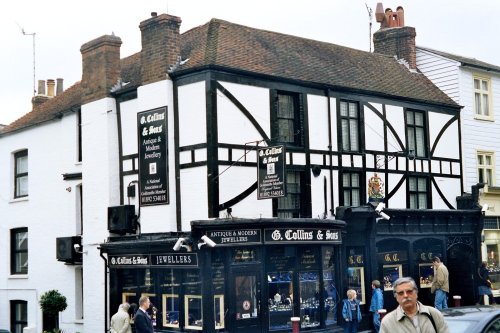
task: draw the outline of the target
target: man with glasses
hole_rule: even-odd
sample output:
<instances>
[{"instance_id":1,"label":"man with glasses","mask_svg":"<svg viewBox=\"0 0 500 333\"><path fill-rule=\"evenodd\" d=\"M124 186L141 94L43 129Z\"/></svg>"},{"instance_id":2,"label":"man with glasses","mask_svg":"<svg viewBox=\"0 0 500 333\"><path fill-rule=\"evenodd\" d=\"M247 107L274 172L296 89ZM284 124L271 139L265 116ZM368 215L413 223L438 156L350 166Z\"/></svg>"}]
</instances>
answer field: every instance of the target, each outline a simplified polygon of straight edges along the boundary
<instances>
[{"instance_id":1,"label":"man with glasses","mask_svg":"<svg viewBox=\"0 0 500 333\"><path fill-rule=\"evenodd\" d=\"M418 301L418 289L414 280L410 277L403 277L396 280L393 284L393 293L399 305L396 309L391 312L384 317L381 323L380 333L450 333L449 329L440 311L430 306L426 306Z\"/></svg>"}]
</instances>

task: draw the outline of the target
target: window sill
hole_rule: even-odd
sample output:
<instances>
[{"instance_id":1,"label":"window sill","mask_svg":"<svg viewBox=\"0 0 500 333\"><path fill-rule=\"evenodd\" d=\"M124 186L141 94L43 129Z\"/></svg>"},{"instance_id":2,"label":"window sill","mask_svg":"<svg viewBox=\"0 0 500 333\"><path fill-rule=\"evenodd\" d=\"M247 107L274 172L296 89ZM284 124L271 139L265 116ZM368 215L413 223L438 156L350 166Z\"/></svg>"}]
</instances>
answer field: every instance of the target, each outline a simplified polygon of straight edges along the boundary
<instances>
[{"instance_id":1,"label":"window sill","mask_svg":"<svg viewBox=\"0 0 500 333\"><path fill-rule=\"evenodd\" d=\"M27 279L29 278L28 274L16 274L12 275L12 274L7 278L12 279Z\"/></svg>"},{"instance_id":2,"label":"window sill","mask_svg":"<svg viewBox=\"0 0 500 333\"><path fill-rule=\"evenodd\" d=\"M14 198L9 201L9 203L13 203L20 202L29 201L29 196L24 196L26 197Z\"/></svg>"},{"instance_id":3,"label":"window sill","mask_svg":"<svg viewBox=\"0 0 500 333\"><path fill-rule=\"evenodd\" d=\"M494 117L490 116L476 115L478 114L474 115L474 119L476 120L487 121L494 122Z\"/></svg>"}]
</instances>

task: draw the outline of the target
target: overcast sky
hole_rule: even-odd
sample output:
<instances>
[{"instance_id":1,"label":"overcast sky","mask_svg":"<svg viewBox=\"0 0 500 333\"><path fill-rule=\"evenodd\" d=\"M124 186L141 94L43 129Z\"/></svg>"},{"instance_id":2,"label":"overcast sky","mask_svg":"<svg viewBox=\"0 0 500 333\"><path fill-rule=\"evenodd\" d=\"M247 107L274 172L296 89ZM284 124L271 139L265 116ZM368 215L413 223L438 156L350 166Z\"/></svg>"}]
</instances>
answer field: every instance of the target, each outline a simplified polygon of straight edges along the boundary
<instances>
[{"instance_id":1,"label":"overcast sky","mask_svg":"<svg viewBox=\"0 0 500 333\"><path fill-rule=\"evenodd\" d=\"M84 1L66 0L12 0L3 3L0 15L0 124L8 124L31 110L31 99L33 95L33 73L35 73L35 90L39 80L63 78L65 90L81 79L81 45L100 36L113 33L122 39L121 56L125 57L141 50L139 23L150 17L150 12L167 13L182 18L181 33L192 28L206 23L213 17L253 27L337 44L367 51L370 47L368 6L373 9L372 33L380 28L374 17L377 1L369 0L145 0L88 0ZM416 44L500 65L500 0L392 0L383 2L384 8L402 6L405 10L405 25L417 28ZM33 33L35 33L35 66L33 66Z\"/></svg>"}]
</instances>

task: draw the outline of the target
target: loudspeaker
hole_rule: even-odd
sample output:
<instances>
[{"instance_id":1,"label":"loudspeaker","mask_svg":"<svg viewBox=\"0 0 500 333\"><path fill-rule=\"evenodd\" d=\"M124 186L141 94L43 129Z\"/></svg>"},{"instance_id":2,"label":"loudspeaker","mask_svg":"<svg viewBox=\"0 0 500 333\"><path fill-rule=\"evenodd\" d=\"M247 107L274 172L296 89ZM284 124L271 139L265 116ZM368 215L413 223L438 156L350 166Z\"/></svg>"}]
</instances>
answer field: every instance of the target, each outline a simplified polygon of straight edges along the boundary
<instances>
[{"instance_id":1,"label":"loudspeaker","mask_svg":"<svg viewBox=\"0 0 500 333\"><path fill-rule=\"evenodd\" d=\"M112 233L116 233L122 235L128 233L136 233L136 228L135 205L124 205L120 206L108 207L108 231Z\"/></svg>"},{"instance_id":2,"label":"loudspeaker","mask_svg":"<svg viewBox=\"0 0 500 333\"><path fill-rule=\"evenodd\" d=\"M62 237L56 238L56 257L58 261L62 261L70 263L82 262L82 253L77 253L75 250L75 244L81 245L81 236L74 236L70 237Z\"/></svg>"}]
</instances>

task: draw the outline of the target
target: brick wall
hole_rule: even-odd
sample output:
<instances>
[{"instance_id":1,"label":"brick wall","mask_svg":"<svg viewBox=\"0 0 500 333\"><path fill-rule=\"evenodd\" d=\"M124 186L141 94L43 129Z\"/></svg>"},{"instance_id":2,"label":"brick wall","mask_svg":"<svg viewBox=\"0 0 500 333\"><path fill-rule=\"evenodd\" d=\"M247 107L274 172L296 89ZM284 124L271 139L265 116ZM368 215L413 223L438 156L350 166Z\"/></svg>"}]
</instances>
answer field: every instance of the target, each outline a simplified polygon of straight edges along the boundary
<instances>
[{"instance_id":1,"label":"brick wall","mask_svg":"<svg viewBox=\"0 0 500 333\"><path fill-rule=\"evenodd\" d=\"M142 83L147 84L167 79L167 73L169 66L175 64L180 53L180 34L179 32L181 21L179 17L164 14L157 16L156 13L152 13L152 17L140 23L141 36L142 42L141 60L142 70Z\"/></svg>"},{"instance_id":2,"label":"brick wall","mask_svg":"<svg viewBox=\"0 0 500 333\"><path fill-rule=\"evenodd\" d=\"M391 56L396 55L397 59L403 59L408 62L410 69L416 69L416 46L415 42L416 32L414 27L398 27L396 28L389 28L381 29L373 34L374 52Z\"/></svg>"}]
</instances>

